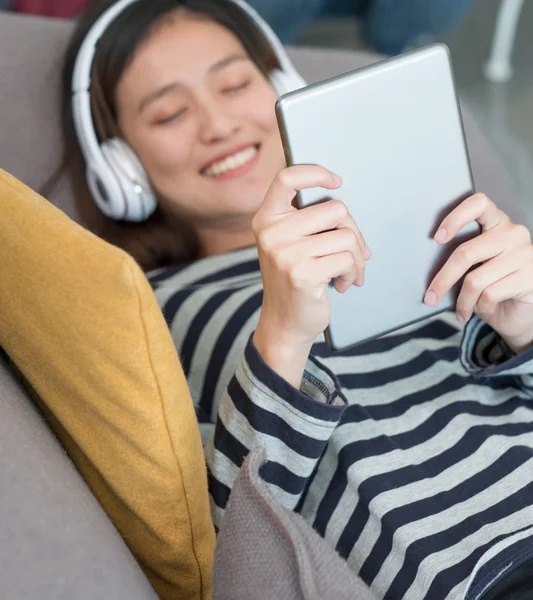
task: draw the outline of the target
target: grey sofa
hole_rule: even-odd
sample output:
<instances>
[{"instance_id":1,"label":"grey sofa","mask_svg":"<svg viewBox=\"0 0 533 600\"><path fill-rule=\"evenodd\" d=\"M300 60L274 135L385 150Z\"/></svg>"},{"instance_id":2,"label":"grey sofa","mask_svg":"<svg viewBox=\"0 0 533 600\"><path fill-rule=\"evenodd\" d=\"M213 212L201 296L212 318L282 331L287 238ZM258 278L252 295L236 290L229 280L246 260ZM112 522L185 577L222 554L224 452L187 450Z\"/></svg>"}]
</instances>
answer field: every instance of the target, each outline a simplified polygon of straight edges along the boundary
<instances>
[{"instance_id":1,"label":"grey sofa","mask_svg":"<svg viewBox=\"0 0 533 600\"><path fill-rule=\"evenodd\" d=\"M5 356L0 359L0 599L15 600L20 598L59 599L149 599L157 597L131 554L32 404L7 367ZM61 57L72 28L72 23L0 13L0 166L35 189L39 189L61 160L59 120L59 82ZM477 187L489 194L513 215L517 215L506 173L470 117L465 114L465 123ZM352 69L375 60L375 56L345 52L298 49L293 51L293 56L303 75L312 81ZM76 218L76 212L68 184L63 180L53 201L71 217Z\"/></svg>"}]
</instances>

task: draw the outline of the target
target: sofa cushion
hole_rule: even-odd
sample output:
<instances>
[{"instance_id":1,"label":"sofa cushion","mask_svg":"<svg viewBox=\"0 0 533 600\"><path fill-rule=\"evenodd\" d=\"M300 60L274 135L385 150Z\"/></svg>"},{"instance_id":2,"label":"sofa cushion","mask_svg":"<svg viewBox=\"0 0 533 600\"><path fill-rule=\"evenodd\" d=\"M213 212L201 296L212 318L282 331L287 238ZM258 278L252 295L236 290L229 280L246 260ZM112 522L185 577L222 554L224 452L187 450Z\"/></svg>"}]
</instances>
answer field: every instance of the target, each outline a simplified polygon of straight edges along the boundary
<instances>
[{"instance_id":1,"label":"sofa cushion","mask_svg":"<svg viewBox=\"0 0 533 600\"><path fill-rule=\"evenodd\" d=\"M279 504L260 475L260 468L265 460L265 451L260 447L255 447L244 462L234 483L217 542L213 581L213 600L272 600L377 600L366 584L351 571L346 562L300 516Z\"/></svg>"},{"instance_id":2,"label":"sofa cushion","mask_svg":"<svg viewBox=\"0 0 533 600\"><path fill-rule=\"evenodd\" d=\"M2 125L0 136L0 166L35 190L40 189L62 161L62 142L60 122L61 112L60 94L63 57L74 25L71 21L30 16L13 13L0 12L0 121ZM68 178L62 177L54 198L55 203L71 217L78 218Z\"/></svg>"},{"instance_id":3,"label":"sofa cushion","mask_svg":"<svg viewBox=\"0 0 533 600\"><path fill-rule=\"evenodd\" d=\"M63 56L75 23L60 20L0 13L0 121L2 128L0 139L0 165L32 188L39 190L61 161L62 150L60 122L60 84ZM522 212L515 200L507 173L468 112L463 110L466 134L477 189L486 193L517 221L523 221ZM374 54L341 50L329 50L305 48L292 48L290 53L298 69L309 82L314 82L370 64L379 58ZM73 217L77 217L68 177L62 176L56 192L48 198Z\"/></svg>"},{"instance_id":4,"label":"sofa cushion","mask_svg":"<svg viewBox=\"0 0 533 600\"><path fill-rule=\"evenodd\" d=\"M0 343L28 382L52 427L88 484L127 543L161 598L209 598L215 535L209 513L206 469L195 412L177 354L162 314L144 274L128 255L103 241L69 219L65 214L5 172L0 172L2 290L0 294Z\"/></svg>"},{"instance_id":5,"label":"sofa cushion","mask_svg":"<svg viewBox=\"0 0 533 600\"><path fill-rule=\"evenodd\" d=\"M80 600L115 600L122 597L131 600L156 600L157 596L130 552L48 428L8 369L6 362L0 358L0 573L0 597L7 599L34 598L41 600L75 599Z\"/></svg>"}]
</instances>

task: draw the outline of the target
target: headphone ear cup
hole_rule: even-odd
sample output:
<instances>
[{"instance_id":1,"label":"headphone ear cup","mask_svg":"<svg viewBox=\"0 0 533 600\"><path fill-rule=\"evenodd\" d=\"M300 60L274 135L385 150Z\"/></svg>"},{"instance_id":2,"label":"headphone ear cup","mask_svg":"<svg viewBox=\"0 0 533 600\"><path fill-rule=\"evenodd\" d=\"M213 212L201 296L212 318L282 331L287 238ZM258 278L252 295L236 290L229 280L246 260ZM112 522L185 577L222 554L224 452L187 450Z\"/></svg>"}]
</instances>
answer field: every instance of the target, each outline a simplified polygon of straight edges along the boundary
<instances>
[{"instance_id":1,"label":"headphone ear cup","mask_svg":"<svg viewBox=\"0 0 533 600\"><path fill-rule=\"evenodd\" d=\"M113 219L122 219L126 209L124 196L118 180L108 164L101 155L98 160L87 161L86 176L87 182L92 196L98 208L107 216Z\"/></svg>"},{"instance_id":2,"label":"headphone ear cup","mask_svg":"<svg viewBox=\"0 0 533 600\"><path fill-rule=\"evenodd\" d=\"M292 91L305 87L306 83L297 73L289 73L279 69L276 69L271 72L270 79L271 83L278 95L279 96Z\"/></svg>"},{"instance_id":3,"label":"headphone ear cup","mask_svg":"<svg viewBox=\"0 0 533 600\"><path fill-rule=\"evenodd\" d=\"M143 167L136 154L127 143L118 138L110 138L100 145L101 152L114 175L124 198L124 206L122 211L113 218L136 222L144 221L154 212L157 206L156 199Z\"/></svg>"}]
</instances>

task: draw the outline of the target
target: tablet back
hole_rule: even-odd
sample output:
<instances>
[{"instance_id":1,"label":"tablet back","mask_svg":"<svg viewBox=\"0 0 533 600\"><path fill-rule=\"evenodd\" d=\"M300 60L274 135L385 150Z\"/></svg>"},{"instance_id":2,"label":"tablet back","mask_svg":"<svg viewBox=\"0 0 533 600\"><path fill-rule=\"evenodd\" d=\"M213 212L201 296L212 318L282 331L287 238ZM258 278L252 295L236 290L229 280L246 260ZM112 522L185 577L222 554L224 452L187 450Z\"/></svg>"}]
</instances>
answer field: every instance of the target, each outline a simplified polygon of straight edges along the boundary
<instances>
[{"instance_id":1,"label":"tablet back","mask_svg":"<svg viewBox=\"0 0 533 600\"><path fill-rule=\"evenodd\" d=\"M453 242L442 248L432 238L441 220L452 208L473 193L474 187L447 46L437 44L357 70L285 95L278 100L276 110L288 164L319 164L340 175L344 182L334 195L347 205L372 251L372 257L367 263L363 288L352 287L344 294L340 294L330 285L331 319L326 338L332 348L342 349L395 330L430 316L454 305L457 286L437 308L427 307L422 300L431 279L456 246L480 231L476 223L468 225ZM298 202L301 208L325 198L325 189L315 188L300 192Z\"/></svg>"}]
</instances>

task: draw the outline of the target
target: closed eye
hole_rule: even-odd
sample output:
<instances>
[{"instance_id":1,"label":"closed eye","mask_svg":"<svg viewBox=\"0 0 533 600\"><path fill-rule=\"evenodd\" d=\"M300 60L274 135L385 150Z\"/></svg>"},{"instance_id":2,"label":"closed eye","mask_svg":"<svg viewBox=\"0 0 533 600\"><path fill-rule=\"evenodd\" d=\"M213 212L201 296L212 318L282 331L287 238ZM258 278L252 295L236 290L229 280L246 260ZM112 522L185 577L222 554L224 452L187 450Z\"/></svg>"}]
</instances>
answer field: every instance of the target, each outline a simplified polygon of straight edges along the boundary
<instances>
[{"instance_id":1,"label":"closed eye","mask_svg":"<svg viewBox=\"0 0 533 600\"><path fill-rule=\"evenodd\" d=\"M183 115L184 115L187 110L187 108L185 107L168 116L158 120L154 123L157 125L164 125L169 123L178 119Z\"/></svg>"},{"instance_id":2,"label":"closed eye","mask_svg":"<svg viewBox=\"0 0 533 600\"><path fill-rule=\"evenodd\" d=\"M248 80L239 85L225 88L222 89L222 93L234 93L243 90L249 86L252 80Z\"/></svg>"}]
</instances>

